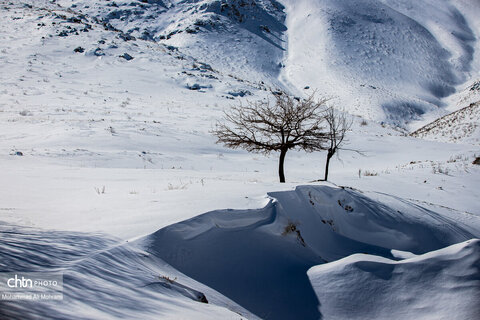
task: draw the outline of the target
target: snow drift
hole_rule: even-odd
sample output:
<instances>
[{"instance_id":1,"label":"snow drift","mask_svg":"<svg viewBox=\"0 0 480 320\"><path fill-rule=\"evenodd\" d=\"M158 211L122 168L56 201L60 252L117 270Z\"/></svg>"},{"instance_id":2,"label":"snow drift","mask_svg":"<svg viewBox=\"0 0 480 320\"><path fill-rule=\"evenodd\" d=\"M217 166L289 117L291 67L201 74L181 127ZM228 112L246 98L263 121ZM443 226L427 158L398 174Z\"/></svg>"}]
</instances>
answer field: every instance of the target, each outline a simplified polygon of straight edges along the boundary
<instances>
[{"instance_id":1,"label":"snow drift","mask_svg":"<svg viewBox=\"0 0 480 320\"><path fill-rule=\"evenodd\" d=\"M0 300L0 319L160 319L178 319L180 314L184 318L207 319L229 319L256 318L244 309L207 287L181 274L160 260L149 256L146 252L128 243L119 244L118 240L102 234L38 230L34 228L22 227L0 223L0 272L54 272L63 274L63 300L51 301L10 301Z\"/></svg>"},{"instance_id":2,"label":"snow drift","mask_svg":"<svg viewBox=\"0 0 480 320\"><path fill-rule=\"evenodd\" d=\"M480 313L480 250L480 240L476 239L464 242L422 255L400 261L396 261L376 256L357 254L332 263L313 267L308 272L308 276L321 303L319 308L325 319L476 319Z\"/></svg>"},{"instance_id":3,"label":"snow drift","mask_svg":"<svg viewBox=\"0 0 480 320\"><path fill-rule=\"evenodd\" d=\"M323 186L302 186L293 191L269 193L272 199L268 205L259 210L226 210L214 211L162 229L143 240L147 252L161 258L185 274L221 292L261 318L274 319L313 319L322 317L317 307L323 303L313 289L307 276L307 270L313 266L331 262L358 253L364 253L394 260L413 253L421 254L479 236L478 232L462 226L433 212L400 199L382 194L366 194L353 190ZM394 305L382 304L383 309L394 308Z\"/></svg>"}]
</instances>

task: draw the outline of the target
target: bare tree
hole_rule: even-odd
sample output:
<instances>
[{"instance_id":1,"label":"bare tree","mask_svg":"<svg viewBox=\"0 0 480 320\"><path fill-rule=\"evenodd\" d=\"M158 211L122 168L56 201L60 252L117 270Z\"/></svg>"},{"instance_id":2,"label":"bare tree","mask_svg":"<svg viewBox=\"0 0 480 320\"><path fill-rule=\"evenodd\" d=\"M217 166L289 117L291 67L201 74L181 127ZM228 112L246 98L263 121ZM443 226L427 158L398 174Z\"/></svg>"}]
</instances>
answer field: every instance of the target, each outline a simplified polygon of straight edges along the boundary
<instances>
[{"instance_id":1,"label":"bare tree","mask_svg":"<svg viewBox=\"0 0 480 320\"><path fill-rule=\"evenodd\" d=\"M218 122L213 132L218 138L217 143L222 143L227 147L235 149L240 148L253 152L268 154L273 151L280 152L279 165L278 170L280 182L285 182L284 165L285 156L288 150L297 148L309 152L323 150L328 138L324 124L326 119L322 114L326 109L325 104L326 100L315 101L313 95L304 100L293 98L284 93L274 94L275 102L272 106L268 101L247 102L246 106L240 105L232 107L230 111L225 113L223 122Z\"/></svg>"},{"instance_id":2,"label":"bare tree","mask_svg":"<svg viewBox=\"0 0 480 320\"><path fill-rule=\"evenodd\" d=\"M328 141L327 145L325 148L327 151L327 156L325 170L325 175L324 180L327 181L328 177L330 160L337 151L340 150L342 145L345 141L346 132L351 128L352 122L347 119L346 113L337 110L332 107L329 108L324 111L324 118L328 125L326 134Z\"/></svg>"}]
</instances>

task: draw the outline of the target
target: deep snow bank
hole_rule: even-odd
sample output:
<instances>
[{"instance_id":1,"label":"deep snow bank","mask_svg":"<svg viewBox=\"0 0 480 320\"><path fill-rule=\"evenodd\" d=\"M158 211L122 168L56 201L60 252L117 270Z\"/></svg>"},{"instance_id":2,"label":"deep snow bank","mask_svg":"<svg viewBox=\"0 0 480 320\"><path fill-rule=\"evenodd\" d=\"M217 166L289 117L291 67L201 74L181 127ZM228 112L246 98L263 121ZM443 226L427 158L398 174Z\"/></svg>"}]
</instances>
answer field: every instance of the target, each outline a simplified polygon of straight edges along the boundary
<instances>
[{"instance_id":1,"label":"deep snow bank","mask_svg":"<svg viewBox=\"0 0 480 320\"><path fill-rule=\"evenodd\" d=\"M313 267L307 273L321 303L320 310L323 316L328 319L476 319L480 313L480 240L474 239L422 255L400 261L395 261L381 257L362 254L358 254L327 264Z\"/></svg>"},{"instance_id":2,"label":"deep snow bank","mask_svg":"<svg viewBox=\"0 0 480 320\"><path fill-rule=\"evenodd\" d=\"M21 227L0 223L0 272L50 272L63 273L63 300L55 301L10 301L0 300L0 319L168 319L229 319L256 318L245 310L216 292L174 270L164 262L149 255L131 244L118 244L118 240L100 234L38 230L33 228ZM205 304L205 296L209 303Z\"/></svg>"},{"instance_id":3,"label":"deep snow bank","mask_svg":"<svg viewBox=\"0 0 480 320\"><path fill-rule=\"evenodd\" d=\"M270 193L272 200L266 207L256 210L226 210L214 211L162 229L143 240L147 251L161 258L183 273L217 290L262 318L275 319L312 319L321 317L318 308L323 302L318 300L305 272L312 266L333 261L358 253L366 253L390 259L399 259L408 253L399 254L398 250L423 253L479 236L479 230L472 230L431 211L392 196L374 193L366 194L353 190L323 186L301 186L292 191Z\"/></svg>"}]
</instances>

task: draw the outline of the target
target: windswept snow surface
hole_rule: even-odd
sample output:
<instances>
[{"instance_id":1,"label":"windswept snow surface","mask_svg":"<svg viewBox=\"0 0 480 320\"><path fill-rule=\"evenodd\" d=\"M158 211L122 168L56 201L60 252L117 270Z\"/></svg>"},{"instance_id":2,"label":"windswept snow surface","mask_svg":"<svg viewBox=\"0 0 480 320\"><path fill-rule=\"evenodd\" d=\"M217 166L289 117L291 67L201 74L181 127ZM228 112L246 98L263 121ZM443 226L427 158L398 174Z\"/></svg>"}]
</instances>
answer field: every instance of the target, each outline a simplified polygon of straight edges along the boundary
<instances>
[{"instance_id":1,"label":"windswept snow surface","mask_svg":"<svg viewBox=\"0 0 480 320\"><path fill-rule=\"evenodd\" d=\"M363 0L356 1L336 0L299 1L282 1L286 7L287 19L288 49L286 55L286 67L283 73L284 81L297 87L299 92L305 92L304 87L308 87L338 98L336 104L352 113L360 114L368 118L401 124L420 119L421 115L445 105L443 98L455 92L457 86L478 75L479 70L478 47L479 28L476 17L480 14L480 6L457 1L435 1L431 0L413 1Z\"/></svg>"},{"instance_id":2,"label":"windswept snow surface","mask_svg":"<svg viewBox=\"0 0 480 320\"><path fill-rule=\"evenodd\" d=\"M165 228L145 238L146 251L165 260L174 267L189 276L217 290L262 318L269 319L317 319L323 316L318 307L331 302L334 307L337 302L335 295L326 302L323 295L317 299L308 280L306 270L315 265L326 263L334 268L338 263L333 261L358 253L364 253L391 259L400 259L399 251L421 254L480 236L480 219L476 219L474 225L467 226L401 199L377 193L371 195L344 188L302 186L293 191L270 193L271 201L265 208L256 210L228 210L214 211ZM458 273L472 273L468 285L478 285L480 255L478 250L474 250L469 261L457 261ZM345 313L339 313L339 319L348 319L361 297L350 302L339 293ZM394 290L384 293L393 300L396 295L414 289L406 280L401 292ZM354 294L360 295L362 286L370 286L368 282L358 280L358 288L351 292L347 286L340 290L350 291L347 296ZM386 314L398 306L384 302L377 308ZM452 275L450 282L451 286L435 292L440 295L446 290L455 290L456 285L462 287L461 283L455 283ZM473 312L473 296L471 300L465 300L466 314ZM444 318L452 314L448 308L437 312ZM328 279L333 283L340 281L342 275ZM413 279L419 273L404 271ZM322 286L314 286L315 292L322 292ZM461 260L466 253L453 258ZM325 318L336 317L335 312ZM371 277L377 276L373 268ZM462 298L451 291L450 295ZM469 291L476 293L472 286ZM366 318L364 313L358 318ZM454 262L450 269L455 270ZM479 242L474 242L476 249Z\"/></svg>"},{"instance_id":3,"label":"windswept snow surface","mask_svg":"<svg viewBox=\"0 0 480 320\"><path fill-rule=\"evenodd\" d=\"M173 269L161 260L150 257L148 253L129 243L120 243L117 239L101 234L48 231L0 223L0 272L51 272L63 274L63 300L55 301L8 301L0 300L0 319L168 319L242 319L246 317L254 319L255 316L211 289L187 277ZM209 303L200 303L205 297Z\"/></svg>"}]
</instances>

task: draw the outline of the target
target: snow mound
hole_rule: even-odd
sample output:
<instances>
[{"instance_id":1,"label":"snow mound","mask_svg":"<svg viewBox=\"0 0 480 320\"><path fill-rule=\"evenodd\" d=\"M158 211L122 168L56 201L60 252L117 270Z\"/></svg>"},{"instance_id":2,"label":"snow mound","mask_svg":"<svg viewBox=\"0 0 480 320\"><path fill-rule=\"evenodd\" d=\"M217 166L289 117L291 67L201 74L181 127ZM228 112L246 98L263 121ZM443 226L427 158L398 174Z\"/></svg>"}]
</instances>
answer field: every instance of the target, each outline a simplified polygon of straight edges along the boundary
<instances>
[{"instance_id":1,"label":"snow mound","mask_svg":"<svg viewBox=\"0 0 480 320\"><path fill-rule=\"evenodd\" d=\"M217 290L260 317L270 319L308 319L321 318L317 307L323 303L317 299L306 274L307 270L312 266L333 261L358 253L365 253L395 260L392 249L397 257L399 252L424 253L476 237L480 232L469 228L409 202L387 195L372 193L367 195L357 191L325 186L301 186L292 191L277 192L268 194L272 199L265 208L254 210L222 210L210 212L183 222L162 229L142 240L146 251L164 260L183 273Z\"/></svg>"},{"instance_id":2,"label":"snow mound","mask_svg":"<svg viewBox=\"0 0 480 320\"><path fill-rule=\"evenodd\" d=\"M320 303L319 309L325 319L473 319L479 315L480 287L480 240L474 239L422 255L399 261L395 261L381 257L362 254L357 254L331 263L313 267L308 271L308 275Z\"/></svg>"},{"instance_id":3,"label":"snow mound","mask_svg":"<svg viewBox=\"0 0 480 320\"><path fill-rule=\"evenodd\" d=\"M43 303L28 300L16 301L0 300L0 319L159 319L193 318L198 319L241 319L245 317L256 318L242 308L211 289L181 274L158 259L151 257L145 252L130 244L119 244L118 240L99 234L53 231L41 231L33 228L21 227L0 223L0 272L50 272L63 273L63 300L51 301Z\"/></svg>"}]
</instances>

